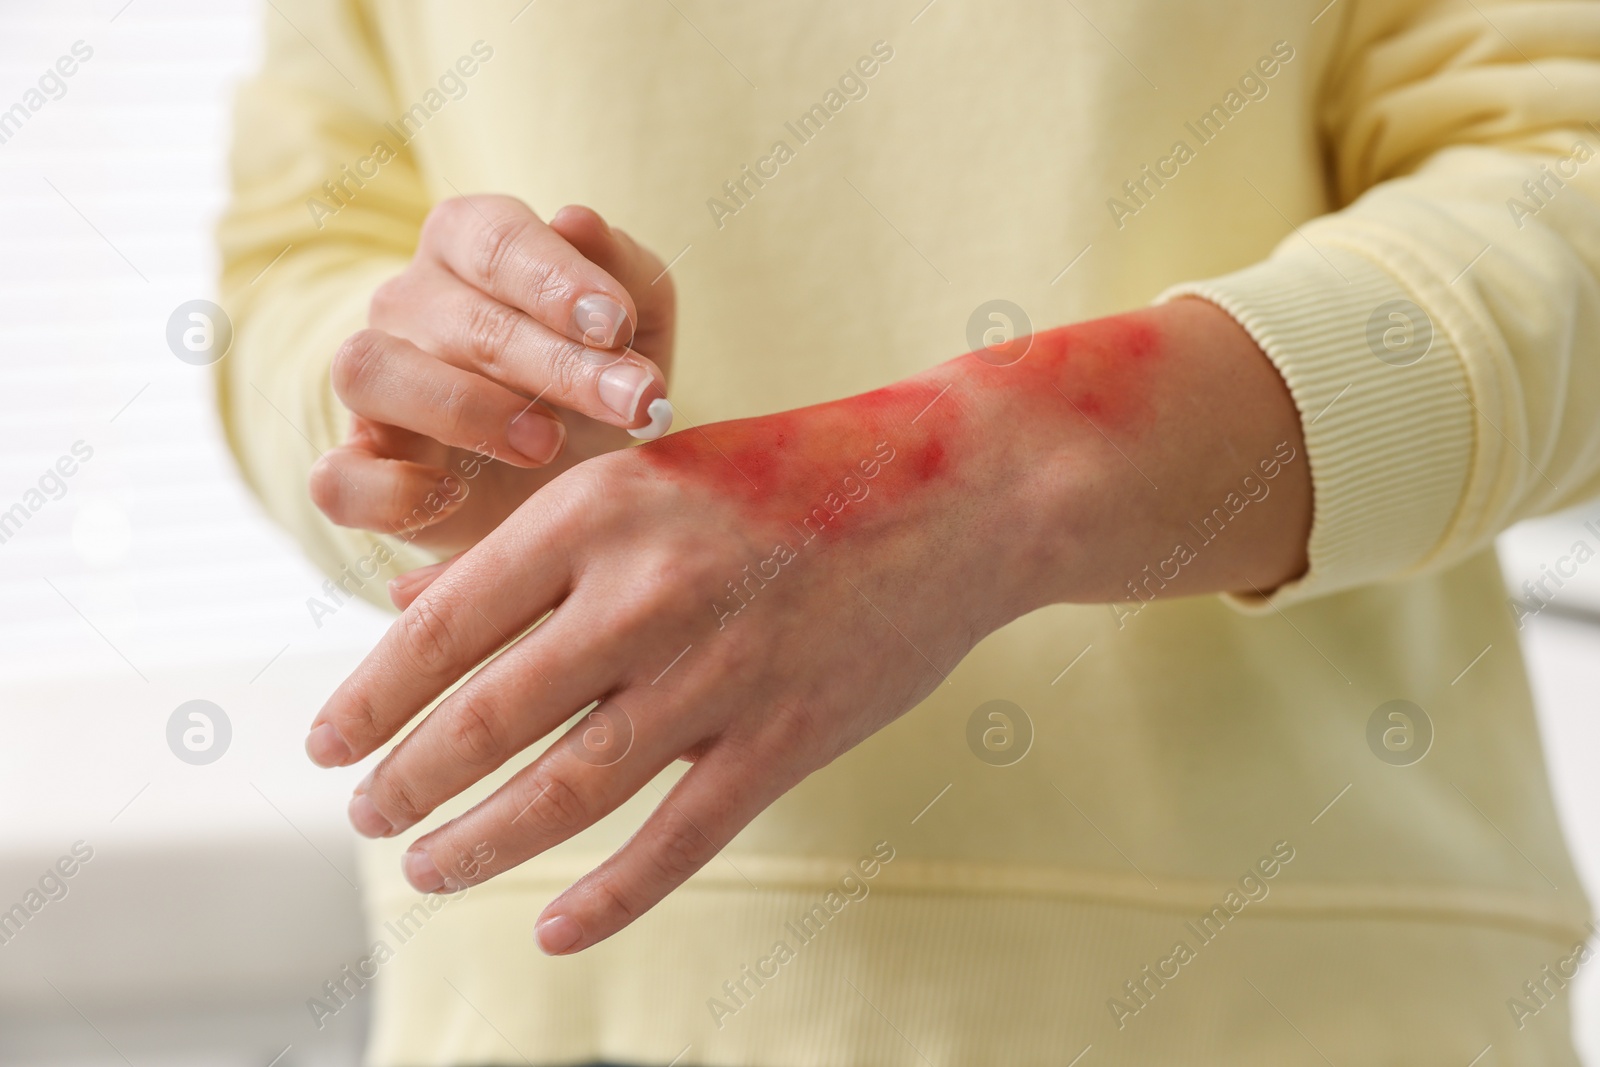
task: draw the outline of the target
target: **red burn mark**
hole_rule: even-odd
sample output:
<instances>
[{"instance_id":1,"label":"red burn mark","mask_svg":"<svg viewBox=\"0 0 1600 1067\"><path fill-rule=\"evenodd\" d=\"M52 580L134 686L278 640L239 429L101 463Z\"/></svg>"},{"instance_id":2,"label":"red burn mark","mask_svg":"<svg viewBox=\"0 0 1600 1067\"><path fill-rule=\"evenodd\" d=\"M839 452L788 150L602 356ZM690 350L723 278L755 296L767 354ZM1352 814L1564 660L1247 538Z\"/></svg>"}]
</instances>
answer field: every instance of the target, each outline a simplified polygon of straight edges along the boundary
<instances>
[{"instance_id":1,"label":"red burn mark","mask_svg":"<svg viewBox=\"0 0 1600 1067\"><path fill-rule=\"evenodd\" d=\"M994 366L972 355L961 358L967 369L987 387L1014 391L1019 403L1034 402L1056 409L1069 416L1087 418L1106 432L1134 432L1147 426L1154 414L1146 392L1147 382L1162 354L1162 336L1146 313L1136 312L1063 327L1035 335L1025 356L1014 364Z\"/></svg>"},{"instance_id":2,"label":"red burn mark","mask_svg":"<svg viewBox=\"0 0 1600 1067\"><path fill-rule=\"evenodd\" d=\"M834 521L843 522L873 494L905 483L908 470L924 482L946 469L946 447L934 436L959 432L947 418L919 418L944 385L914 379L834 402L760 417L713 424L672 434L639 450L658 468L711 486L726 496L748 503L755 514L796 523L824 505L830 494L846 498L866 491L868 496L851 502Z\"/></svg>"},{"instance_id":3,"label":"red burn mark","mask_svg":"<svg viewBox=\"0 0 1600 1067\"><path fill-rule=\"evenodd\" d=\"M911 459L912 469L919 481L926 482L943 470L945 463L946 451L942 443L936 438L929 438L916 450Z\"/></svg>"},{"instance_id":4,"label":"red burn mark","mask_svg":"<svg viewBox=\"0 0 1600 1067\"><path fill-rule=\"evenodd\" d=\"M965 447L978 433L1039 433L1029 418L1087 420L1109 435L1134 433L1148 426L1155 412L1145 390L1162 357L1164 339L1147 314L1136 312L1035 334L1025 356L1015 363L999 367L969 352L928 375L841 400L766 416L712 424L672 434L639 450L656 468L677 478L704 484L745 505L750 514L786 523L800 522L833 495L867 489L870 497L849 503L837 517L847 523L859 509L874 507L870 496L918 486L956 473ZM868 477L862 464L873 459L881 442L894 450L894 458ZM990 403L984 395L1001 395L1001 405ZM976 422L969 412L989 413Z\"/></svg>"}]
</instances>

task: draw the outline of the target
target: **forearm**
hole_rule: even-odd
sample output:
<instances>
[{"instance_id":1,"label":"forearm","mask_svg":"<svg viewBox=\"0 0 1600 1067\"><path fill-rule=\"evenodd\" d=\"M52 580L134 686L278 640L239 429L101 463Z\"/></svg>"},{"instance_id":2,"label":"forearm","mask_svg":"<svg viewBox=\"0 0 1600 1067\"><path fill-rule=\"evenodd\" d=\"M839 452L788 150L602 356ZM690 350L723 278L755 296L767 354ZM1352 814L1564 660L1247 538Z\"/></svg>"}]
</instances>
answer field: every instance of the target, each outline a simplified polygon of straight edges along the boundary
<instances>
[{"instance_id":1,"label":"forearm","mask_svg":"<svg viewBox=\"0 0 1600 1067\"><path fill-rule=\"evenodd\" d=\"M752 523L781 535L786 552L859 539L883 557L922 561L923 580L944 586L948 610L979 636L1049 602L1097 603L1211 592L1269 590L1305 570L1311 489L1296 409L1274 367L1230 317L1209 302L1184 300L1040 334L1010 349L969 353L882 389L819 406L683 431L639 451L671 479L702 483L738 505Z\"/></svg>"},{"instance_id":2,"label":"forearm","mask_svg":"<svg viewBox=\"0 0 1600 1067\"><path fill-rule=\"evenodd\" d=\"M1026 535L1034 557L1035 606L1055 602L1108 602L1224 592L1268 592L1306 569L1312 491L1298 411L1277 371L1235 320L1207 301L1184 299L1136 312L1050 331L1037 336L1026 356L1010 366L992 366L981 351L944 365L970 405L970 415L952 428L952 436L979 438L979 451L998 448L998 456L982 460L997 480L997 499L1016 516L1015 536Z\"/></svg>"}]
</instances>

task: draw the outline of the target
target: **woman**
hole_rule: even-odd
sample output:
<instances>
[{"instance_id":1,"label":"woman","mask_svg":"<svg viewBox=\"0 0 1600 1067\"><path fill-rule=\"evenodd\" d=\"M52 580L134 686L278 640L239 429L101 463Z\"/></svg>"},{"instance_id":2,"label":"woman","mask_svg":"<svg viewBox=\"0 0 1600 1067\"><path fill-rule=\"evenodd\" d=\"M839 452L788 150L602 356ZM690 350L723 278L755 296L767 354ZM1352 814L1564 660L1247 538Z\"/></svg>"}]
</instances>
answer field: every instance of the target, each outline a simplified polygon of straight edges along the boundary
<instances>
[{"instance_id":1,"label":"woman","mask_svg":"<svg viewBox=\"0 0 1600 1067\"><path fill-rule=\"evenodd\" d=\"M238 101L234 201L223 223L225 301L238 327L218 385L232 442L257 493L344 590L403 609L395 627L314 718L307 752L330 767L386 753L351 801L382 965L370 1062L478 1064L1343 1063L1573 1063L1564 986L1587 955L1589 912L1559 835L1492 537L1518 519L1582 501L1600 488L1599 405L1600 219L1591 160L1600 143L1600 10L1586 3L1296 2L969 5L383 4L280 2L267 14L268 56Z\"/></svg>"}]
</instances>

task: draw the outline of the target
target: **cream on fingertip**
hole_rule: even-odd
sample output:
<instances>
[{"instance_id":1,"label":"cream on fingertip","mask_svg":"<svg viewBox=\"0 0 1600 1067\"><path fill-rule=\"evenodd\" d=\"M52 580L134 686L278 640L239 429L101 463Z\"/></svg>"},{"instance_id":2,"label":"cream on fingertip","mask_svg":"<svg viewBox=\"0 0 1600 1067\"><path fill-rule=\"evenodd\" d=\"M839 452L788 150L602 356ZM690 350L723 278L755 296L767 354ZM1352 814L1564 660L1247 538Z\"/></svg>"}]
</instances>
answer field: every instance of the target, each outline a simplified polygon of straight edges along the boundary
<instances>
[{"instance_id":1,"label":"cream on fingertip","mask_svg":"<svg viewBox=\"0 0 1600 1067\"><path fill-rule=\"evenodd\" d=\"M648 441L656 440L665 434L671 426L674 413L670 401L664 398L656 398L650 402L646 409L646 413L651 421L643 427L628 429L628 434L637 439Z\"/></svg>"}]
</instances>

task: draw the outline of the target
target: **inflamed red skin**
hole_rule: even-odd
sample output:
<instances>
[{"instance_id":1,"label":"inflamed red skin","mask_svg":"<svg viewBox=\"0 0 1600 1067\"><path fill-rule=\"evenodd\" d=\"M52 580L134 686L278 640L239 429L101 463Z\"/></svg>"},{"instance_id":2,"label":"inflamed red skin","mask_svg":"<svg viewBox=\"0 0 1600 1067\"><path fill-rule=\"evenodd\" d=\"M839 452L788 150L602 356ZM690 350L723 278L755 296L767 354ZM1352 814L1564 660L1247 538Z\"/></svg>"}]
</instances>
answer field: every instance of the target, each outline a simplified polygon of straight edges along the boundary
<instances>
[{"instance_id":1,"label":"inflamed red skin","mask_svg":"<svg viewBox=\"0 0 1600 1067\"><path fill-rule=\"evenodd\" d=\"M786 412L684 430L640 449L651 465L668 477L711 487L750 516L846 530L853 488L903 496L937 480L959 480L974 439L984 434L998 400L1008 419L1026 423L1089 422L1115 439L1149 432L1155 414L1147 382L1160 366L1163 340L1154 323L1132 314L1061 328L961 356L927 374L849 398ZM887 462L871 462L883 447L894 457Z\"/></svg>"},{"instance_id":2,"label":"inflamed red skin","mask_svg":"<svg viewBox=\"0 0 1600 1067\"><path fill-rule=\"evenodd\" d=\"M424 893L483 882L585 829L683 758L694 762L626 846L554 900L537 923L538 944L552 954L580 951L615 933L671 892L785 790L919 703L987 633L1044 604L1126 601L1126 585L1269 456L1277 465L1271 495L1241 511L1225 533L1165 581L1162 595L1272 587L1302 570L1311 499L1297 412L1275 370L1233 319L1202 300L1184 301L1047 332L1004 349L967 354L874 392L808 408L679 431L660 441L581 462L543 487L468 552L416 580L400 619L319 712L308 748L323 765L350 764L374 752L438 699L440 703L385 756L351 801L350 820L368 836L397 835L598 700L599 704L478 806L420 836L403 858L406 877Z\"/></svg>"}]
</instances>

